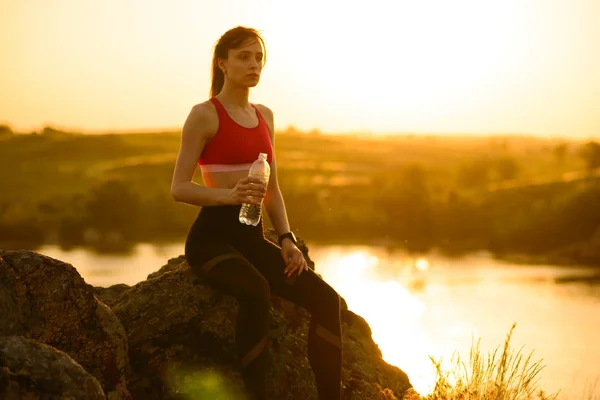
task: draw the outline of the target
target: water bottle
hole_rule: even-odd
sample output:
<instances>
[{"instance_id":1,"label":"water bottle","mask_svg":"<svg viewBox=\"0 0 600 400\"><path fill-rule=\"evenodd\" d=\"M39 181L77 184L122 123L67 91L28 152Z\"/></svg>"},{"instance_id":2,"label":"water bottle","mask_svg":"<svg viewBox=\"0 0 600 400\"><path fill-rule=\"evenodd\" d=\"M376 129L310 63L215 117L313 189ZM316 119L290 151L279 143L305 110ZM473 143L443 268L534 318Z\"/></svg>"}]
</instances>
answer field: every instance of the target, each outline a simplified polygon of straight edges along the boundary
<instances>
[{"instance_id":1,"label":"water bottle","mask_svg":"<svg viewBox=\"0 0 600 400\"><path fill-rule=\"evenodd\" d=\"M257 160L251 165L249 172L249 177L253 177L262 181L266 187L270 176L270 167L267 161L267 154L263 153L260 153ZM239 221L247 225L257 226L261 218L262 200L259 205L244 203L240 210L239 217Z\"/></svg>"}]
</instances>

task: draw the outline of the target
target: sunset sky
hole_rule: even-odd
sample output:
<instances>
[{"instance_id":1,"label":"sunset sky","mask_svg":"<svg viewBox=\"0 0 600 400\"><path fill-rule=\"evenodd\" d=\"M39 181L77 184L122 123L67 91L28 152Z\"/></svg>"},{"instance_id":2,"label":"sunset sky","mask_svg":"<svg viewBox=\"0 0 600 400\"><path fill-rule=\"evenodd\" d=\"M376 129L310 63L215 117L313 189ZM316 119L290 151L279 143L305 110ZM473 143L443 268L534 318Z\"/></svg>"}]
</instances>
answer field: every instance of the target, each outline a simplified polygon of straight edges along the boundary
<instances>
[{"instance_id":1,"label":"sunset sky","mask_svg":"<svg viewBox=\"0 0 600 400\"><path fill-rule=\"evenodd\" d=\"M317 128L325 132L446 133L476 134L511 133L581 137L600 137L600 0L372 0L368 1L336 0L210 0L102 0L0 0L0 53L3 61L0 76L0 121L19 131L39 130L45 125L81 132L173 130L180 129L192 105L208 99L211 47L224 31L239 24L262 30L267 46L267 62L259 86L251 92L251 102L263 103L273 109L279 129L292 125L304 130Z\"/></svg>"}]
</instances>

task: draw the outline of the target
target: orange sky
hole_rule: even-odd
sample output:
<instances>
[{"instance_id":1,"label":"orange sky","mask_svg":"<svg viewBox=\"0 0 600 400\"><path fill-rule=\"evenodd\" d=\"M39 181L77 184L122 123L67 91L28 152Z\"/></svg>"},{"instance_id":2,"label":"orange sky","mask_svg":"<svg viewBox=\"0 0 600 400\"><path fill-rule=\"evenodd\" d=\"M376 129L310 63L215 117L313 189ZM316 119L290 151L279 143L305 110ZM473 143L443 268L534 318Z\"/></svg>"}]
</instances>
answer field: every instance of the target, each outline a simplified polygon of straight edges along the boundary
<instances>
[{"instance_id":1,"label":"orange sky","mask_svg":"<svg viewBox=\"0 0 600 400\"><path fill-rule=\"evenodd\" d=\"M267 104L275 113L277 127L283 128L291 124L305 130L319 128L326 132L524 133L559 136L600 137L600 0L431 0L409 1L371 0L367 2L334 0L305 0L298 2L279 0L173 0L108 0L104 1L74 0L0 1L2 72L0 76L0 120L19 132L39 129L45 125L86 132L134 130L180 129L192 105L207 99L212 45L224 31L236 25L249 25L262 31L268 47L268 61L259 87L253 90L250 101Z\"/></svg>"}]
</instances>

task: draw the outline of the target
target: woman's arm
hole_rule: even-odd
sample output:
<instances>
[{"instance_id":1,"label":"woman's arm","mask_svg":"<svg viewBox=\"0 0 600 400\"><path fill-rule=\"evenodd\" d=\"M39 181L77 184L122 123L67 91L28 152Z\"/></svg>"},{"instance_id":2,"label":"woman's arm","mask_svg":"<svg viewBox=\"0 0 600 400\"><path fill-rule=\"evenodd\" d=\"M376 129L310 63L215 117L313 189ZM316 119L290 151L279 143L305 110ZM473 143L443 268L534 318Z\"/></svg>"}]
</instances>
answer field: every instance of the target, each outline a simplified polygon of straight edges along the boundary
<instances>
[{"instance_id":1,"label":"woman's arm","mask_svg":"<svg viewBox=\"0 0 600 400\"><path fill-rule=\"evenodd\" d=\"M267 192L264 201L265 209L273 226L278 236L282 234L290 231L290 228L285 205L282 194L278 185L277 179L275 157L274 155L271 165L271 176L267 188Z\"/></svg>"},{"instance_id":2,"label":"woman's arm","mask_svg":"<svg viewBox=\"0 0 600 400\"><path fill-rule=\"evenodd\" d=\"M183 126L179 152L174 170L171 186L171 195L176 201L198 206L226 204L230 189L207 188L192 181L198 160L208 139L213 136L218 128L218 118L208 104L202 103L194 106L191 110Z\"/></svg>"},{"instance_id":3,"label":"woman's arm","mask_svg":"<svg viewBox=\"0 0 600 400\"><path fill-rule=\"evenodd\" d=\"M277 235L280 235L290 231L290 228L285 205L283 197L278 184L276 160L274 146L274 117L272 112L268 107L261 105L257 105L268 126L271 138L271 142L273 146L273 155L271 165L271 171L264 203L265 209L273 226Z\"/></svg>"},{"instance_id":4,"label":"woman's arm","mask_svg":"<svg viewBox=\"0 0 600 400\"><path fill-rule=\"evenodd\" d=\"M277 171L274 143L274 120L272 111L265 106L259 105L262 114L269 128L273 150L273 156L271 164L271 172L266 194L264 201L265 209L278 236L290 231L285 204L278 184ZM302 253L290 238L285 238L281 244L281 254L286 266L284 272L288 277L296 273L300 275L303 271L308 270L308 265Z\"/></svg>"}]
</instances>

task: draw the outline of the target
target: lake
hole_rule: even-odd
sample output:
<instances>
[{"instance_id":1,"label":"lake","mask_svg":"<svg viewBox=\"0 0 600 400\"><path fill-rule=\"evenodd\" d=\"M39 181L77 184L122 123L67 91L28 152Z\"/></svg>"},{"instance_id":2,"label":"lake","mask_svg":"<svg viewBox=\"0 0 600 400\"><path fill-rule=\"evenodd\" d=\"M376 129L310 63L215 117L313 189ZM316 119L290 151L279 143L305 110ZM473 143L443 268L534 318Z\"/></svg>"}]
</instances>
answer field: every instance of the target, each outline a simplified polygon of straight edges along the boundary
<instances>
[{"instance_id":1,"label":"lake","mask_svg":"<svg viewBox=\"0 0 600 400\"><path fill-rule=\"evenodd\" d=\"M518 265L498 260L483 252L455 258L432 254L414 260L401 252L373 246L321 246L309 243L309 254L316 264L316 271L345 298L350 309L365 318L371 326L374 340L379 346L386 361L399 367L407 373L416 390L425 395L432 390L435 373L430 357L448 360L455 351L467 360L473 340L481 339L480 347L485 353L502 346L512 325L516 324L510 346L527 354L533 351L533 361L541 360L545 366L540 375L540 385L549 394L560 390L559 399L600 399L600 270L588 268L569 268L546 265ZM138 244L129 255L98 254L84 249L65 251L56 246L44 246L37 250L43 254L60 259L75 266L86 281L95 286L107 286L118 283L135 284L173 258L183 253L183 243L165 245Z\"/></svg>"}]
</instances>

